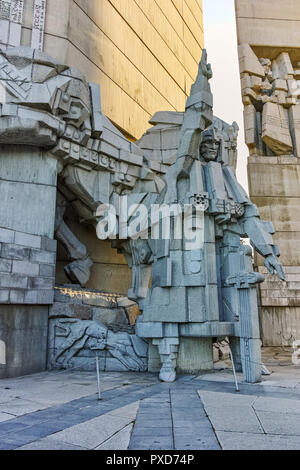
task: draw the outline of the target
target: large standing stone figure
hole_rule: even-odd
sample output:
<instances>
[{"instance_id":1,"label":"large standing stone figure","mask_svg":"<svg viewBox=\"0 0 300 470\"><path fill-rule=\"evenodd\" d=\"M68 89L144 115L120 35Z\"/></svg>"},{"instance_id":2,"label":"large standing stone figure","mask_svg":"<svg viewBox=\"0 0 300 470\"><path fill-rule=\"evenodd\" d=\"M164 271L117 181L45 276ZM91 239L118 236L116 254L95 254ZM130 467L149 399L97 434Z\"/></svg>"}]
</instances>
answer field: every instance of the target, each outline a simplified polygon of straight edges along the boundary
<instances>
[{"instance_id":1,"label":"large standing stone figure","mask_svg":"<svg viewBox=\"0 0 300 470\"><path fill-rule=\"evenodd\" d=\"M280 279L284 279L284 273L278 260L279 252L272 239L273 228L271 224L261 221L256 206L252 204L242 187L237 182L233 166L236 159L236 147L237 125L229 126L216 118L212 124L212 97L209 84L211 72L206 63L205 51L200 65L198 79L192 88L181 127L176 160L165 176L166 190L159 196L158 201L170 204L188 205L192 203L205 212L198 222L199 246L191 248L186 238L165 240L149 240L152 253L152 283L143 306L143 317L138 321L137 332L141 337L150 338L158 348L162 364L160 378L164 381L171 381L175 379L178 352L188 338L204 338L193 343L200 356L195 360L193 368L207 368L211 357L212 340L207 338L227 335L231 337L232 348L237 367L243 367L245 379L249 382L259 381L261 376L260 338L256 292L255 285L264 280L263 275L253 272L251 247L241 244L240 238L250 238L253 248L265 258L265 265L272 274L276 270ZM180 369L187 370L191 357L183 357ZM177 222L175 215L173 229Z\"/></svg>"}]
</instances>

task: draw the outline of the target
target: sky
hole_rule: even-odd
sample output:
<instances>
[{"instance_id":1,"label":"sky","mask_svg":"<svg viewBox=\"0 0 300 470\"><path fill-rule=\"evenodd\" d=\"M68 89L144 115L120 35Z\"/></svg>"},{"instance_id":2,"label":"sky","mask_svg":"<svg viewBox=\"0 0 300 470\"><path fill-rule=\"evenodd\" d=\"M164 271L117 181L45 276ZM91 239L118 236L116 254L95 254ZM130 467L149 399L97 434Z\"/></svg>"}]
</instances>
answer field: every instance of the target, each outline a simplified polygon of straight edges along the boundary
<instances>
[{"instance_id":1,"label":"sky","mask_svg":"<svg viewBox=\"0 0 300 470\"><path fill-rule=\"evenodd\" d=\"M243 106L241 98L241 90L238 61L236 24L235 19L234 0L203 0L205 44L208 54L208 59L212 66L214 75L211 84L214 97L214 114L218 117L229 123L236 121L240 129L238 147L239 154L238 159L237 177L239 181L246 190L248 190L247 171L247 165L248 149L244 142L243 110Z\"/></svg>"}]
</instances>

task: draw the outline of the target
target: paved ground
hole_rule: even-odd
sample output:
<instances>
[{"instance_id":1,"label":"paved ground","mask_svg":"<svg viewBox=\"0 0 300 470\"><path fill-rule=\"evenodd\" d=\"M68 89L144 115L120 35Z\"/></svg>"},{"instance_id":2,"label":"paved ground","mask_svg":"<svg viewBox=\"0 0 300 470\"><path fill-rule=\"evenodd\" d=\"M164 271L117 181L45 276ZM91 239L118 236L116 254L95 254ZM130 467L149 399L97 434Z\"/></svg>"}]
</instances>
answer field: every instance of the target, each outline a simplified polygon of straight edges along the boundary
<instances>
[{"instance_id":1,"label":"paved ground","mask_svg":"<svg viewBox=\"0 0 300 470\"><path fill-rule=\"evenodd\" d=\"M106 373L101 375L103 396L103 401L97 402L95 373L59 372L42 373L27 377L0 381L0 449L86 450L90 449L105 450L162 450L243 449L300 449L300 366L283 365L274 359L272 368L273 374L264 378L263 383L256 385L241 384L241 392L236 394L231 372L227 370L195 377L190 376L182 377L172 385L159 383L156 375L129 373Z\"/></svg>"}]
</instances>

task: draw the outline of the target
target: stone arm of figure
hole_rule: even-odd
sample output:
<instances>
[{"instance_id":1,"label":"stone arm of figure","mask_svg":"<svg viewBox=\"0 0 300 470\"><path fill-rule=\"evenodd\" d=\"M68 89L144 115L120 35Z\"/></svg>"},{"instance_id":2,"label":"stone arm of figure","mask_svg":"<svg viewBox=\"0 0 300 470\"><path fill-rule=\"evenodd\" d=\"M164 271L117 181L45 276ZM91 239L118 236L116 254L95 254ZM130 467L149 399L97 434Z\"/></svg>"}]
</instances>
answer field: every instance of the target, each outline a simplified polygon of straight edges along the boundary
<instances>
[{"instance_id":1,"label":"stone arm of figure","mask_svg":"<svg viewBox=\"0 0 300 470\"><path fill-rule=\"evenodd\" d=\"M177 160L169 170L168 174L167 183L167 191L164 199L164 203L168 204L172 204L177 202L178 195L177 194L177 183L180 177L189 175L191 169L197 155L198 157L201 138L201 129L186 129L182 138L180 148L178 149L178 153Z\"/></svg>"},{"instance_id":2,"label":"stone arm of figure","mask_svg":"<svg viewBox=\"0 0 300 470\"><path fill-rule=\"evenodd\" d=\"M265 222L260 219L257 207L249 201L245 206L245 213L242 220L243 221L244 231L245 235L249 238L252 246L259 254L265 258L264 263L270 274L274 274L276 271L278 278L285 282L285 274L282 266L279 260L280 253L277 245L274 245L272 234L274 234L274 228L272 222Z\"/></svg>"},{"instance_id":3,"label":"stone arm of figure","mask_svg":"<svg viewBox=\"0 0 300 470\"><path fill-rule=\"evenodd\" d=\"M207 53L204 49L202 56L197 77L195 82L191 88L191 93L187 101L180 135L176 161L170 169L167 175L167 189L164 201L167 205L178 202L177 185L178 180L183 176L189 176L189 174L195 159L199 158L200 147L202 132L212 124L213 118L213 110L212 112L213 101L209 81L212 77L211 65L207 63Z\"/></svg>"},{"instance_id":4,"label":"stone arm of figure","mask_svg":"<svg viewBox=\"0 0 300 470\"><path fill-rule=\"evenodd\" d=\"M270 273L271 275L276 271L279 278L284 281L285 279L285 275L282 266L279 261L280 253L278 247L274 243L272 235L276 232L275 231L272 223L261 220L257 207L251 202L246 192L238 182L234 171L229 166L225 166L223 171L227 185L235 201L243 206L244 210L244 214L239 220L242 226L243 236L249 238L252 246L259 254L265 258L265 265Z\"/></svg>"}]
</instances>

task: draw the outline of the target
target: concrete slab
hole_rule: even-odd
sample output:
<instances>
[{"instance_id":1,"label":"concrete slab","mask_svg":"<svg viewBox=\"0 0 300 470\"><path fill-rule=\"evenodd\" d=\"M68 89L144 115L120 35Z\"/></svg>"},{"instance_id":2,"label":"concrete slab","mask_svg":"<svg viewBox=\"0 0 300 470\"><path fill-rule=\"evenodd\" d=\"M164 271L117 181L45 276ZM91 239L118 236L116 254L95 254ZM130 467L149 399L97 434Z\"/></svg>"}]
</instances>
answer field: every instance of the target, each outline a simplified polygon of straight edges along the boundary
<instances>
[{"instance_id":1,"label":"concrete slab","mask_svg":"<svg viewBox=\"0 0 300 470\"><path fill-rule=\"evenodd\" d=\"M280 398L272 398L258 397L252 407L257 411L276 412L280 411L280 413L289 413L296 414L300 415L300 400L292 400Z\"/></svg>"},{"instance_id":2,"label":"concrete slab","mask_svg":"<svg viewBox=\"0 0 300 470\"><path fill-rule=\"evenodd\" d=\"M47 437L47 438L39 440L30 444L17 448L17 450L29 451L36 450L40 451L47 450L66 450L79 451L88 450L84 448L79 446L75 446L61 441L51 437Z\"/></svg>"},{"instance_id":3,"label":"concrete slab","mask_svg":"<svg viewBox=\"0 0 300 470\"><path fill-rule=\"evenodd\" d=\"M257 415L264 429L267 434L288 435L300 436L300 415L296 414L276 412L262 411L256 411Z\"/></svg>"},{"instance_id":4,"label":"concrete slab","mask_svg":"<svg viewBox=\"0 0 300 470\"><path fill-rule=\"evenodd\" d=\"M92 419L81 424L72 427L63 431L56 433L55 437L67 443L78 446L82 446L90 449L94 449L99 446L125 427L131 422L131 418L125 418L114 416L108 413L98 418Z\"/></svg>"},{"instance_id":5,"label":"concrete slab","mask_svg":"<svg viewBox=\"0 0 300 470\"><path fill-rule=\"evenodd\" d=\"M263 434L263 430L256 416L254 411L251 407L245 406L232 406L220 407L222 406L215 407L209 406L205 406L205 410L212 424L213 428L217 431L225 431L251 433Z\"/></svg>"},{"instance_id":6,"label":"concrete slab","mask_svg":"<svg viewBox=\"0 0 300 470\"><path fill-rule=\"evenodd\" d=\"M16 416L9 414L0 412L0 422L4 422L12 419Z\"/></svg>"},{"instance_id":7,"label":"concrete slab","mask_svg":"<svg viewBox=\"0 0 300 470\"><path fill-rule=\"evenodd\" d=\"M119 417L131 419L133 421L135 421L136 417L139 407L140 402L139 401L121 408L119 408L109 413L111 417Z\"/></svg>"},{"instance_id":8,"label":"concrete slab","mask_svg":"<svg viewBox=\"0 0 300 470\"><path fill-rule=\"evenodd\" d=\"M142 437L135 437L130 440L129 450L174 450L173 441L172 437L157 437L153 435L152 437L148 436L146 437L140 436Z\"/></svg>"},{"instance_id":9,"label":"concrete slab","mask_svg":"<svg viewBox=\"0 0 300 470\"><path fill-rule=\"evenodd\" d=\"M210 392L199 390L198 393L201 400L205 406L216 407L220 407L224 408L226 406L234 407L245 406L250 406L257 400L257 396L244 395L240 395L235 393Z\"/></svg>"},{"instance_id":10,"label":"concrete slab","mask_svg":"<svg viewBox=\"0 0 300 470\"><path fill-rule=\"evenodd\" d=\"M130 424L95 449L96 450L127 450L129 446L130 440L131 435L133 427L133 424Z\"/></svg>"},{"instance_id":11,"label":"concrete slab","mask_svg":"<svg viewBox=\"0 0 300 470\"><path fill-rule=\"evenodd\" d=\"M181 451L190 450L221 450L219 445L215 436L187 436L180 437L175 437L175 450L183 450Z\"/></svg>"},{"instance_id":12,"label":"concrete slab","mask_svg":"<svg viewBox=\"0 0 300 470\"><path fill-rule=\"evenodd\" d=\"M47 408L47 405L35 402L36 401L30 401L26 400L19 398L21 399L17 399L11 400L6 404L1 404L0 407L0 413L7 413L16 416L20 416Z\"/></svg>"},{"instance_id":13,"label":"concrete slab","mask_svg":"<svg viewBox=\"0 0 300 470\"><path fill-rule=\"evenodd\" d=\"M235 394L234 388L223 380L227 373L222 372L213 374L217 380L220 373L221 381L202 381L192 376L181 378L174 384L158 384L157 377L134 373L102 373L101 380L104 400L98 403L95 391L95 374L65 371L38 374L17 379L7 379L0 381L0 406L10 409L17 419L2 410L0 417L2 435L0 449L49 450L80 450L84 449L111 450L173 450L210 450L219 448L218 438L224 448L259 449L299 449L300 394L295 387L268 387L269 376L264 385L243 385L241 394ZM291 379L298 378L289 367L279 367L283 385ZM28 411L44 405L45 409L39 413ZM52 406L53 401L60 406ZM227 378L233 379L230 373Z\"/></svg>"},{"instance_id":14,"label":"concrete slab","mask_svg":"<svg viewBox=\"0 0 300 470\"><path fill-rule=\"evenodd\" d=\"M227 432L217 432L217 436L223 450L300 450L300 441L299 437L290 435L291 436L283 436L265 435L249 433Z\"/></svg>"}]
</instances>

